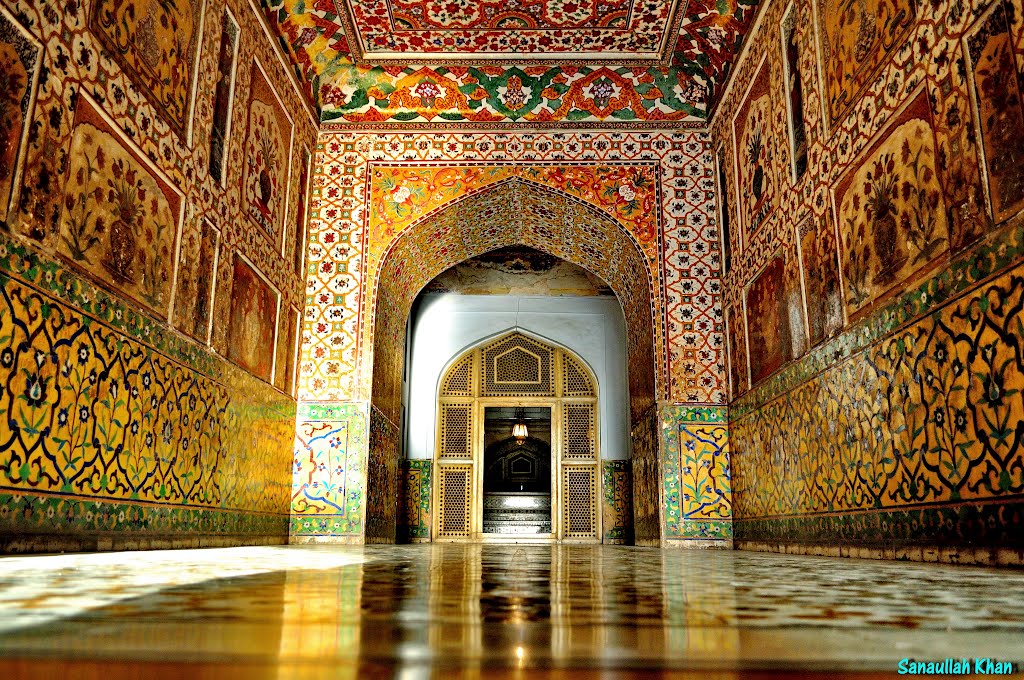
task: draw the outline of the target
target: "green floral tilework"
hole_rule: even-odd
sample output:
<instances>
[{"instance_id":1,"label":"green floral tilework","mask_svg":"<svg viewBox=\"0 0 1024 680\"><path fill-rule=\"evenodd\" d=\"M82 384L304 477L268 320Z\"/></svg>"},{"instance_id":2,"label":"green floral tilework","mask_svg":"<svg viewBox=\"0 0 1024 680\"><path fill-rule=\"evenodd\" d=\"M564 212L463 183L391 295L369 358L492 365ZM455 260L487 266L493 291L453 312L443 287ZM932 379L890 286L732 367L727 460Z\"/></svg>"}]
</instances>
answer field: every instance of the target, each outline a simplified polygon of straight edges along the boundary
<instances>
[{"instance_id":1,"label":"green floral tilework","mask_svg":"<svg viewBox=\"0 0 1024 680\"><path fill-rule=\"evenodd\" d=\"M403 502L399 519L400 523L400 537L407 540L416 539L429 539L431 531L431 506L432 460L404 460L401 467L403 485L401 490Z\"/></svg>"},{"instance_id":2,"label":"green floral tilework","mask_svg":"<svg viewBox=\"0 0 1024 680\"><path fill-rule=\"evenodd\" d=\"M633 490L632 465L630 460L604 460L602 464L603 502L603 534L605 543L630 543L633 537Z\"/></svg>"},{"instance_id":3,"label":"green floral tilework","mask_svg":"<svg viewBox=\"0 0 1024 680\"><path fill-rule=\"evenodd\" d=\"M727 540L732 538L732 494L728 439L727 412L726 407L665 405L660 408L663 485L664 538L668 540L688 539Z\"/></svg>"},{"instance_id":4,"label":"green floral tilework","mask_svg":"<svg viewBox=\"0 0 1024 680\"><path fill-rule=\"evenodd\" d=\"M112 533L136 537L185 535L197 537L207 535L258 536L285 536L289 519L283 514L252 513L242 511L161 505L50 495L46 496L15 493L0 493L0 532L7 538L28 534L81 534Z\"/></svg>"},{"instance_id":5,"label":"green floral tilework","mask_svg":"<svg viewBox=\"0 0 1024 680\"><path fill-rule=\"evenodd\" d=\"M362 537L365 499L365 470L368 447L367 405L363 403L304 403L299 406L298 430L295 445L290 530L292 538L305 538Z\"/></svg>"}]
</instances>

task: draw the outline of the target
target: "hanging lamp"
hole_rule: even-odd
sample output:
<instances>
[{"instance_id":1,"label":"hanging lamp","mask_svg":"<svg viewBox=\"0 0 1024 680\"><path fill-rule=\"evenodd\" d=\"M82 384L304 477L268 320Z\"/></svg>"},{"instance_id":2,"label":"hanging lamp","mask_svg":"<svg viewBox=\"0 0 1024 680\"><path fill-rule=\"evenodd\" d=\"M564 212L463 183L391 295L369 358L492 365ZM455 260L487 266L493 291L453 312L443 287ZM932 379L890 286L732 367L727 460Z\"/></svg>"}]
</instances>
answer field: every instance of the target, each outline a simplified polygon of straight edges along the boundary
<instances>
[{"instance_id":1,"label":"hanging lamp","mask_svg":"<svg viewBox=\"0 0 1024 680\"><path fill-rule=\"evenodd\" d=\"M516 423L512 426L511 435L515 438L518 445L522 445L529 434L527 426L524 420L523 408L517 408L516 413Z\"/></svg>"}]
</instances>

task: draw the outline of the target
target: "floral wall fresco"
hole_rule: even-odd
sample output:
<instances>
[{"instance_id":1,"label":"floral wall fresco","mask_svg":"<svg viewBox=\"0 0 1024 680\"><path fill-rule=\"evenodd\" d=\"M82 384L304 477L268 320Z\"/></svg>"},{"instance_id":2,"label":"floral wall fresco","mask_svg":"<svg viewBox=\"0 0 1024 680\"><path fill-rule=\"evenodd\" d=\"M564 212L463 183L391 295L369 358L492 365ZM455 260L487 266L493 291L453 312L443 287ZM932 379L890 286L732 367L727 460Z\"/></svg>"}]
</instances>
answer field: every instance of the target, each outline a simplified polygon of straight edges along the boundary
<instances>
[{"instance_id":1,"label":"floral wall fresco","mask_svg":"<svg viewBox=\"0 0 1024 680\"><path fill-rule=\"evenodd\" d=\"M230 135L231 111L233 99L238 52L239 26L226 8L221 18L220 35L218 43L217 71L215 83L211 130L209 136L209 173L214 180L223 183L225 170L226 148Z\"/></svg>"},{"instance_id":2,"label":"floral wall fresco","mask_svg":"<svg viewBox=\"0 0 1024 680\"><path fill-rule=\"evenodd\" d=\"M355 404L328 405L318 404L300 404L297 416L298 422L293 465L290 529L290 541L294 543L316 542L322 540L336 541L340 539L361 540L365 510L368 415L365 409Z\"/></svg>"},{"instance_id":3,"label":"floral wall fresco","mask_svg":"<svg viewBox=\"0 0 1024 680\"><path fill-rule=\"evenodd\" d=\"M150 103L179 134L183 134L188 122L189 108L202 23L205 0L97 0L90 13L90 29L110 55L138 88L146 94Z\"/></svg>"},{"instance_id":4,"label":"floral wall fresco","mask_svg":"<svg viewBox=\"0 0 1024 680\"><path fill-rule=\"evenodd\" d=\"M789 145L780 145L773 175L783 179L776 209L756 234L732 242L734 266L723 282L733 372L729 407L735 540L740 547L857 544L892 551L911 544L986 548L1019 545L1021 484L1019 423L1024 413L1019 390L1019 318L1022 213L1008 161L1021 147L1013 143L1024 41L1019 0L975 0L912 5L866 1L796 0L794 30L807 130L808 173L793 179ZM786 96L783 2L769 2L721 109L741 105L748 90L766 72L772 98ZM785 308L793 335L790 355L780 363L752 340L764 318L740 305L754 278L779 252L784 256ZM730 118L718 115L712 123L712 137L734 153L741 153ZM771 136L786 138L785 110L765 119ZM799 255L799 277L789 265L793 252Z\"/></svg>"},{"instance_id":5,"label":"floral wall fresco","mask_svg":"<svg viewBox=\"0 0 1024 680\"><path fill-rule=\"evenodd\" d=\"M852 316L867 303L882 296L946 250L948 243L947 214L935 166L935 148L927 101L923 94L916 97L903 113L895 117L868 153L867 160L841 180L835 190L847 311L848 316Z\"/></svg>"},{"instance_id":6,"label":"floral wall fresco","mask_svg":"<svg viewBox=\"0 0 1024 680\"><path fill-rule=\"evenodd\" d=\"M512 6L498 0L456 1L442 5L422 0L365 0L358 2L342 1L350 9L355 30L354 36L363 59L392 59L399 55L442 58L455 54L500 55L514 59L528 59L530 54L545 51L553 57L571 57L590 46L600 46L605 51L634 59L646 53L657 55L676 18L676 4L670 0L651 0L635 11L631 0L577 1L553 0L529 0Z\"/></svg>"},{"instance_id":7,"label":"floral wall fresco","mask_svg":"<svg viewBox=\"0 0 1024 680\"><path fill-rule=\"evenodd\" d=\"M42 56L42 48L37 39L27 32L7 12L5 8L0 8L0 174L0 224L5 224L16 200L17 175L29 126Z\"/></svg>"},{"instance_id":8,"label":"floral wall fresco","mask_svg":"<svg viewBox=\"0 0 1024 680\"><path fill-rule=\"evenodd\" d=\"M276 244L280 241L287 198L288 172L292 147L292 122L280 103L277 93L267 79L262 68L257 61L250 70L251 78L248 112L248 130L246 140L244 192L245 210L248 217Z\"/></svg>"},{"instance_id":9,"label":"floral wall fresco","mask_svg":"<svg viewBox=\"0 0 1024 680\"><path fill-rule=\"evenodd\" d=\"M248 262L236 253L233 269L231 306L228 322L228 358L255 375L268 381L272 379L274 369L276 332L280 307L279 293L258 274Z\"/></svg>"},{"instance_id":10,"label":"floral wall fresco","mask_svg":"<svg viewBox=\"0 0 1024 680\"><path fill-rule=\"evenodd\" d=\"M771 138L770 117L775 109L770 88L768 66L767 62L762 65L733 121L734 156L737 164L737 182L741 220L744 228L744 239L749 241L762 225L775 207L778 181L775 175L775 146Z\"/></svg>"},{"instance_id":11,"label":"floral wall fresco","mask_svg":"<svg viewBox=\"0 0 1024 680\"><path fill-rule=\"evenodd\" d=\"M767 266L752 282L746 296L747 340L750 351L750 366L751 382L756 382L773 372L790 357L791 333L787 311L787 302L784 258L780 255L772 259Z\"/></svg>"},{"instance_id":12,"label":"floral wall fresco","mask_svg":"<svg viewBox=\"0 0 1024 680\"><path fill-rule=\"evenodd\" d=\"M220 233L205 217L186 221L182 233L174 309L174 326L202 344L208 343L220 241Z\"/></svg>"},{"instance_id":13,"label":"floral wall fresco","mask_svg":"<svg viewBox=\"0 0 1024 680\"><path fill-rule=\"evenodd\" d=\"M321 135L312 181L309 269L317 274L309 281L300 375L299 400L321 403L363 403L370 398L392 422L399 418L402 330L409 305L419 289L447 267L487 250L522 243L585 265L601 275L620 295L629 327L645 330L655 351L642 349L643 332L635 335L630 353L639 363L629 371L636 386L649 378L647 398L634 403L634 413L644 413L656 399L723 404L725 395L722 328L718 280L720 249L713 209L715 179L706 138L698 133L479 133L447 134L356 133L338 130ZM655 457L650 488L657 494L659 474ZM659 535L655 500L652 535ZM618 224L612 232L599 225Z\"/></svg>"},{"instance_id":14,"label":"floral wall fresco","mask_svg":"<svg viewBox=\"0 0 1024 680\"><path fill-rule=\"evenodd\" d=\"M825 87L824 93L829 126L838 123L861 97L880 69L891 55L906 45L915 25L917 6L892 0L817 0L815 10L819 25Z\"/></svg>"},{"instance_id":15,"label":"floral wall fresco","mask_svg":"<svg viewBox=\"0 0 1024 680\"><path fill-rule=\"evenodd\" d=\"M1024 69L1019 49L1014 49L1011 19L1017 17L1019 34L1020 9L1009 2L993 2L964 36L966 65L970 74L971 96L977 115L982 157L986 171L986 183L995 220L1001 220L1012 216L1024 206L1024 93Z\"/></svg>"},{"instance_id":16,"label":"floral wall fresco","mask_svg":"<svg viewBox=\"0 0 1024 680\"><path fill-rule=\"evenodd\" d=\"M78 105L69 155L71 159L65 185L64 210L59 230L58 252L74 265L146 306L159 316L166 318L170 302L179 229L183 205L181 194L134 148L107 123L92 101L82 98Z\"/></svg>"},{"instance_id":17,"label":"floral wall fresco","mask_svg":"<svg viewBox=\"0 0 1024 680\"><path fill-rule=\"evenodd\" d=\"M295 398L270 384L270 372L255 376L227 362L234 261L239 254L277 291L286 310L301 305L301 280L294 272L294 247L256 237L259 228L243 216L242 139L226 139L225 183L209 175L209 155L221 18L230 5L240 50L263 64L300 139L312 144L317 125L274 42L267 39L262 11L243 1L192 3L100 2L93 6L37 0L9 0L0 11L0 72L14 100L4 104L3 178L4 233L0 237L0 281L3 293L0 370L13 420L0 427L0 501L5 550L48 550L187 545L200 539L229 544L287 541L290 451L294 435ZM297 214L297 174L283 158L279 184L289 200L281 205L281 222ZM242 63L234 96L248 102L251 66ZM231 106L232 130L246 131L247 106ZM273 338L267 349L273 366Z\"/></svg>"},{"instance_id":18,"label":"floral wall fresco","mask_svg":"<svg viewBox=\"0 0 1024 680\"><path fill-rule=\"evenodd\" d=\"M731 547L732 531L732 488L727 411L725 407L694 407L667 405L660 410L664 537L670 541L716 542Z\"/></svg>"}]
</instances>

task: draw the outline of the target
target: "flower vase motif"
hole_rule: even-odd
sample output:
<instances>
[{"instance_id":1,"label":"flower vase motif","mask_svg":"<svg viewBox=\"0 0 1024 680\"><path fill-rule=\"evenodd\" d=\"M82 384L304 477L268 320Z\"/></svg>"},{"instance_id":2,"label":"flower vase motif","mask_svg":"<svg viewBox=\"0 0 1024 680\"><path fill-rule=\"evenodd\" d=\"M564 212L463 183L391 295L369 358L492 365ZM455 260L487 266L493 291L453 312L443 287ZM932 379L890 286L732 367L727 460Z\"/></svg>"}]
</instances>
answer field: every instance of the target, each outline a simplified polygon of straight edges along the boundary
<instances>
[{"instance_id":1,"label":"flower vase motif","mask_svg":"<svg viewBox=\"0 0 1024 680\"><path fill-rule=\"evenodd\" d=\"M869 174L865 193L868 195L867 206L871 219L871 231L876 256L879 262L879 268L874 277L875 282L884 285L892 282L896 273L906 260L898 253L896 209L893 193L896 189L895 162L892 154L885 154L875 164L874 172Z\"/></svg>"},{"instance_id":2,"label":"flower vase motif","mask_svg":"<svg viewBox=\"0 0 1024 680\"><path fill-rule=\"evenodd\" d=\"M890 293L893 287L906 280L920 268L928 266L947 249L949 233L942 189L936 167L936 149L927 92L921 91L897 117L866 152L864 163L853 168L836 186L836 200L842 246L841 255L847 294L847 315L852 315L872 301Z\"/></svg>"},{"instance_id":3,"label":"flower vase motif","mask_svg":"<svg viewBox=\"0 0 1024 680\"><path fill-rule=\"evenodd\" d=\"M763 165L761 162L761 152L762 146L761 133L758 129L754 134L753 138L748 149L750 163L755 167L752 179L752 190L756 199L760 200L763 191L764 173Z\"/></svg>"},{"instance_id":4,"label":"flower vase motif","mask_svg":"<svg viewBox=\"0 0 1024 680\"><path fill-rule=\"evenodd\" d=\"M134 282L134 275L132 264L135 258L137 249L137 240L130 225L120 218L110 225L108 254L103 264L114 279L121 283L127 283Z\"/></svg>"},{"instance_id":5,"label":"flower vase motif","mask_svg":"<svg viewBox=\"0 0 1024 680\"><path fill-rule=\"evenodd\" d=\"M606 78L601 78L593 83L591 87L590 93L594 100L595 106L600 109L608 108L610 99L614 94L614 90L612 82Z\"/></svg>"},{"instance_id":6,"label":"flower vase motif","mask_svg":"<svg viewBox=\"0 0 1024 680\"><path fill-rule=\"evenodd\" d=\"M425 108L433 108L437 99L442 93L440 87L435 83L430 80L423 80L413 89L413 93L420 98L421 106Z\"/></svg>"},{"instance_id":7,"label":"flower vase motif","mask_svg":"<svg viewBox=\"0 0 1024 680\"><path fill-rule=\"evenodd\" d=\"M108 234L108 250L102 264L116 281L123 284L135 282L135 272L133 266L138 251L135 230L137 224L144 215L143 204L147 195L142 180L134 169L125 167L124 161L118 159L111 164L112 177L107 180L107 202L110 206L110 214L115 218L111 223Z\"/></svg>"}]
</instances>

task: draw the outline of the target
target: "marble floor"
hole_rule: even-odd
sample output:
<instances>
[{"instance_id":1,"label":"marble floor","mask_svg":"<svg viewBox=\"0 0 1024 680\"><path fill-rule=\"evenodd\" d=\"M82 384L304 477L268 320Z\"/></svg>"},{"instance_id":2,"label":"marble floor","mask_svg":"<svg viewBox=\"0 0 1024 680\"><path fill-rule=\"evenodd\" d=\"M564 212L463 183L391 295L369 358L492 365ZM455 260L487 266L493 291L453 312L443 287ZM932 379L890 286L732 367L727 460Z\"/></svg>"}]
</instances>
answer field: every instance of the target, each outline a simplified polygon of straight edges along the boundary
<instances>
[{"instance_id":1,"label":"marble floor","mask_svg":"<svg viewBox=\"0 0 1024 680\"><path fill-rule=\"evenodd\" d=\"M613 546L417 545L413 546L294 546L11 557L0 558L0 678L35 677L365 678L492 677L643 677L656 673L687 678L893 676L902 658L930 661L965 657L1024 662L1024 572L974 567L737 552L663 550Z\"/></svg>"}]
</instances>

